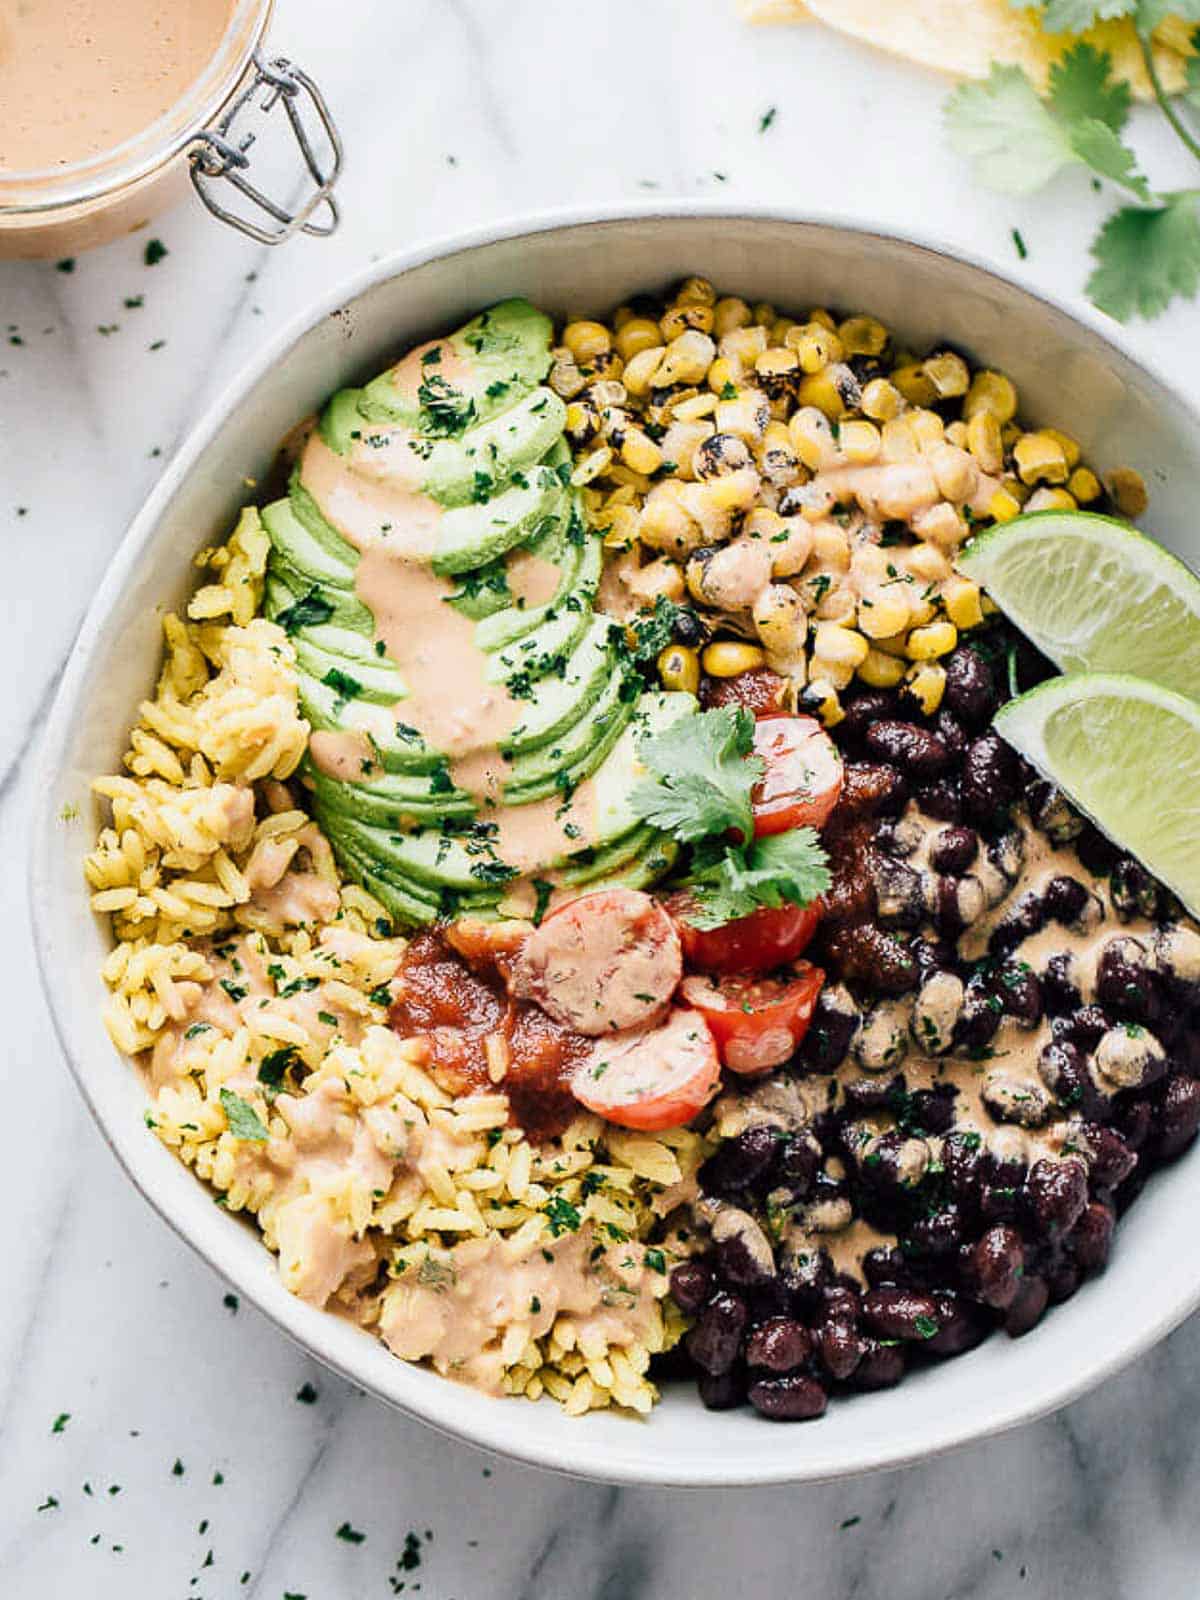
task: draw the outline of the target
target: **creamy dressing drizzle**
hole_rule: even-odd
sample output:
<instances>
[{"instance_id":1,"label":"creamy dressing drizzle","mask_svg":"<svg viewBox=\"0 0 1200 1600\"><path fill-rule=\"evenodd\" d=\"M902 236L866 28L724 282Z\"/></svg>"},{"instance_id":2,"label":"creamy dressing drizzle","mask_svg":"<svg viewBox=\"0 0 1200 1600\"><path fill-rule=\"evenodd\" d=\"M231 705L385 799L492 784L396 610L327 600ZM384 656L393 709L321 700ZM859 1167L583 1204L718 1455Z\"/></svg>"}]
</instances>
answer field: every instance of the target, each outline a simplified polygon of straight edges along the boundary
<instances>
[{"instance_id":1,"label":"creamy dressing drizzle","mask_svg":"<svg viewBox=\"0 0 1200 1600\"><path fill-rule=\"evenodd\" d=\"M368 735L389 732L396 722L417 730L430 746L446 755L451 781L477 801L480 820L495 829L489 841L496 856L520 875L597 841L596 788L586 779L566 802L558 795L520 806L505 805L502 794L509 768L498 749L528 713L529 702L513 697L505 684L486 681L487 657L475 643L475 624L447 602L460 588L458 581L437 576L431 564L442 507L385 470L387 453L360 444L345 457L333 452L315 432L304 449L301 478L328 520L361 553L355 574L355 593L375 618L378 636L404 679L408 695L389 711L355 704L346 714L360 731L316 731L309 740L312 759L322 773L344 782L357 782L377 771ZM560 577L558 566L529 551L517 551L505 563L510 590L518 603L539 606L554 597ZM394 370L411 389L413 380L415 353ZM373 470L369 477L361 468L364 450Z\"/></svg>"}]
</instances>

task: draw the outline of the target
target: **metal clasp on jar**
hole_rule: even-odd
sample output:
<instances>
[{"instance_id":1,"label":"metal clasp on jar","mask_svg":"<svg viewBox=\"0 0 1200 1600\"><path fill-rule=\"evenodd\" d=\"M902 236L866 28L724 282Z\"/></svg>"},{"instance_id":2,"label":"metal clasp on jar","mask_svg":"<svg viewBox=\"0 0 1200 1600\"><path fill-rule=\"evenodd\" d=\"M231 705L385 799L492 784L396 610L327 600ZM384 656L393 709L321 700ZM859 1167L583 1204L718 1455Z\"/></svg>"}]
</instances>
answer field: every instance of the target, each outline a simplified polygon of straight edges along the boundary
<instances>
[{"instance_id":1,"label":"metal clasp on jar","mask_svg":"<svg viewBox=\"0 0 1200 1600\"><path fill-rule=\"evenodd\" d=\"M339 213L332 191L343 166L343 147L334 119L317 85L298 67L281 56L268 62L256 51L253 77L228 105L217 124L199 133L189 155L193 185L206 207L214 215L262 244L277 245L299 231L313 237L328 237L339 223ZM253 127L236 134L234 125L261 88L267 91L255 109L264 118L282 104L312 185L299 201L288 203L273 199L247 177L251 151L258 137ZM250 214L234 211L221 203L219 184L230 183L250 204ZM305 117L305 101L314 115L329 149L319 155ZM267 227L254 219L255 210L265 214L275 225Z\"/></svg>"}]
</instances>

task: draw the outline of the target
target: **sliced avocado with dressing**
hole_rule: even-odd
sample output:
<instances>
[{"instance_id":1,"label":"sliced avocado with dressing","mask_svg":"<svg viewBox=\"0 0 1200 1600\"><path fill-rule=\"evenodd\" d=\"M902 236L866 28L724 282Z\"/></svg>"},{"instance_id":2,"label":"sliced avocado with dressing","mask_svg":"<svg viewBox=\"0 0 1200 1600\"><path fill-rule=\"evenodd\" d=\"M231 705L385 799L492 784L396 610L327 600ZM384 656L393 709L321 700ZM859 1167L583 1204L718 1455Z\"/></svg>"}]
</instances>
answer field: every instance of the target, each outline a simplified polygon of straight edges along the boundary
<instances>
[{"instance_id":1,"label":"sliced avocado with dressing","mask_svg":"<svg viewBox=\"0 0 1200 1600\"><path fill-rule=\"evenodd\" d=\"M552 801L557 822L547 829L545 856L527 875L568 886L651 882L670 865L674 847L633 812L628 795L641 772L638 742L698 708L690 695L646 693L617 625L594 610L602 563L601 539L587 524L578 491L571 487L563 402L541 384L550 364L550 322L525 302L506 302L359 389L340 390L326 406L319 425L324 443L343 457L342 482L386 483L391 455L371 470L371 428L393 452L400 427L422 463L419 479L402 463L397 469L400 516L416 481L426 500L414 508L429 533L428 500L436 501L430 567L454 585L443 601L475 626L446 633L447 672L462 672L468 720L498 693L514 708L491 725L505 728L489 765L501 774L500 812L461 786L461 771L438 747L436 728L404 721L405 700L415 691L412 715L437 680L442 632L422 625L423 653L392 637L393 659L356 587L359 553L330 522L297 469L286 497L262 513L271 546L264 610L286 628L295 646L300 709L315 733L357 735L362 754L341 777L321 770L312 751L303 769L317 816L342 866L406 926L454 913L497 914L517 881L495 821L504 809ZM579 818L582 844L564 849L564 822Z\"/></svg>"},{"instance_id":2,"label":"sliced avocado with dressing","mask_svg":"<svg viewBox=\"0 0 1200 1600\"><path fill-rule=\"evenodd\" d=\"M523 298L513 298L489 308L444 339L434 343L419 359L420 381L414 392L397 386L397 373L405 368L402 361L366 385L358 407L368 419L401 423L430 435L456 434L512 405L539 384L550 369L552 326L549 318Z\"/></svg>"}]
</instances>

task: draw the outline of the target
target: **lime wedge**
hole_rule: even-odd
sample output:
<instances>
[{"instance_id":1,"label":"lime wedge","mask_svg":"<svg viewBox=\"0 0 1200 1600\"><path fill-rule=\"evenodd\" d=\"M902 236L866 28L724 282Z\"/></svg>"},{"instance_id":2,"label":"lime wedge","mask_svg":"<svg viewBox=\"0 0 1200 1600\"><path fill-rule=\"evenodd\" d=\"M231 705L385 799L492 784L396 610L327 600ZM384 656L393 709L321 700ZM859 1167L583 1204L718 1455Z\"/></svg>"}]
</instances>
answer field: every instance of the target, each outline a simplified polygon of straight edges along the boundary
<instances>
[{"instance_id":1,"label":"lime wedge","mask_svg":"<svg viewBox=\"0 0 1200 1600\"><path fill-rule=\"evenodd\" d=\"M1155 541L1116 520L1083 512L1041 512L989 529L971 541L957 561L960 571L983 586L1009 619L1065 672L1132 672L1168 688L1200 698L1200 579Z\"/></svg>"},{"instance_id":2,"label":"lime wedge","mask_svg":"<svg viewBox=\"0 0 1200 1600\"><path fill-rule=\"evenodd\" d=\"M1200 703L1143 679L1121 674L1089 673L1053 678L1005 705L995 717L995 730L1053 782L1106 833L1174 891L1193 914L1200 915Z\"/></svg>"}]
</instances>

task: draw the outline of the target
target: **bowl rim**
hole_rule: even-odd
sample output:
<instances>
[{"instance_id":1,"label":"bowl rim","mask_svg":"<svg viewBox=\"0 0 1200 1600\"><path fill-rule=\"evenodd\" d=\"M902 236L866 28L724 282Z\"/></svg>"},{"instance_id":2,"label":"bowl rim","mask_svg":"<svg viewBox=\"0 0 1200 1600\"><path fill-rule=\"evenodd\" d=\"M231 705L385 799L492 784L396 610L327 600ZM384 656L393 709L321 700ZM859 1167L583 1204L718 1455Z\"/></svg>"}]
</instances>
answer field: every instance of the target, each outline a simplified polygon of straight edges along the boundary
<instances>
[{"instance_id":1,"label":"bowl rim","mask_svg":"<svg viewBox=\"0 0 1200 1600\"><path fill-rule=\"evenodd\" d=\"M630 1423L627 1449L604 1446L587 1457L582 1419L559 1440L527 1442L514 1407L503 1404L477 1408L468 1421L454 1415L454 1384L445 1378L427 1386L413 1382L409 1394L384 1393L327 1336L340 1321L299 1301L282 1289L269 1305L258 1275L232 1249L200 1241L176 1213L170 1194L106 1116L90 1083L95 1069L75 1051L70 1016L78 1009L53 977L55 930L62 918L41 886L50 880L51 831L34 808L27 883L38 973L59 1044L84 1102L128 1178L171 1229L280 1330L344 1378L446 1436L530 1466L608 1483L687 1488L712 1488L827 1481L910 1465L1032 1422L1079 1398L1155 1345L1200 1306L1200 1274L1166 1299L1157 1315L1097 1362L1085 1363L1065 1380L1034 1380L1019 1393L1002 1394L988 1419L928 1414L919 1442L865 1440L860 1459L834 1459L806 1446L791 1459L768 1458L760 1468L730 1470L716 1453L697 1451L689 1468L656 1469L652 1452L637 1448L637 1429ZM221 388L182 442L124 534L95 593L69 653L40 744L34 771L34 794L53 793L67 761L75 705L119 594L144 554L168 506L228 416L294 346L327 318L379 284L418 268L477 248L589 225L709 220L716 224L765 223L818 227L916 249L966 267L1079 326L1096 342L1113 350L1170 400L1191 427L1200 433L1200 412L1136 352L1124 330L1086 304L1031 285L1018 274L927 231L895 228L849 214L762 203L656 198L596 205L545 208L434 236L392 253L340 280L295 315ZM418 1371L397 1359L398 1374ZM77 914L88 913L82 893Z\"/></svg>"}]
</instances>

